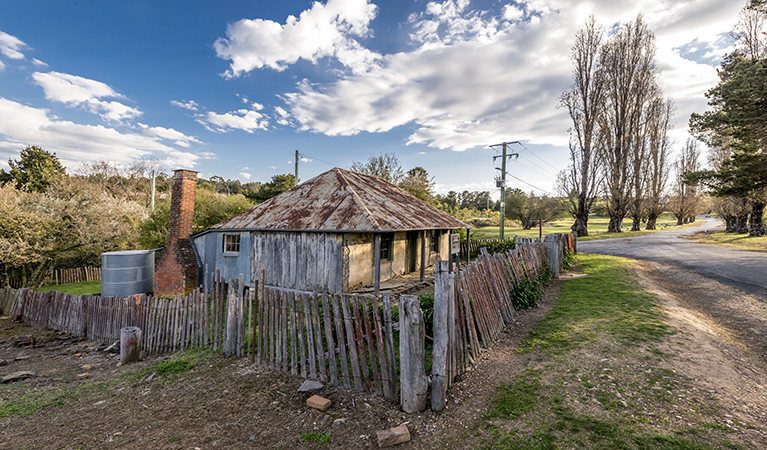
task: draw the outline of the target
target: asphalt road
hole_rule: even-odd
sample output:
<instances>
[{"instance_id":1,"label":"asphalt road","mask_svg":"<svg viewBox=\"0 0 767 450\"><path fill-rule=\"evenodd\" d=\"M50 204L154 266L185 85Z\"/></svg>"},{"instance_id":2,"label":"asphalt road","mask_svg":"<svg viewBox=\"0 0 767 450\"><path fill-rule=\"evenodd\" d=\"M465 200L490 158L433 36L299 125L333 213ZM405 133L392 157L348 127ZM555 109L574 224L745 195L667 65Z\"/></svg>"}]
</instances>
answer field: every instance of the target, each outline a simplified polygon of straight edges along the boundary
<instances>
[{"instance_id":1,"label":"asphalt road","mask_svg":"<svg viewBox=\"0 0 767 450\"><path fill-rule=\"evenodd\" d=\"M720 219L697 218L700 225L628 238L615 238L578 242L577 251L625 257L664 264L691 271L756 296L762 300L767 302L767 253L750 251L715 245L701 243L691 240L685 239L680 236L708 229L720 228L724 225Z\"/></svg>"}]
</instances>

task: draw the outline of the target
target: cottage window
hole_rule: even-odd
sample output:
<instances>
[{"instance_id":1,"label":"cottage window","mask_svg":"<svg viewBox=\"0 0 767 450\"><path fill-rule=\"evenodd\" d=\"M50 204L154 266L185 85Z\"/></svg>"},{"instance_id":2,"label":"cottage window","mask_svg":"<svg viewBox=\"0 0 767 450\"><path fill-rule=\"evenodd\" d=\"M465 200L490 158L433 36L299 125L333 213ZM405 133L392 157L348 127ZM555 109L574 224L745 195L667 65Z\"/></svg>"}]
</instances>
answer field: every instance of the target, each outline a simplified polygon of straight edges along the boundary
<instances>
[{"instance_id":1,"label":"cottage window","mask_svg":"<svg viewBox=\"0 0 767 450\"><path fill-rule=\"evenodd\" d=\"M383 233L381 236L380 259L383 260L393 260L393 249L394 233Z\"/></svg>"},{"instance_id":2,"label":"cottage window","mask_svg":"<svg viewBox=\"0 0 767 450\"><path fill-rule=\"evenodd\" d=\"M225 254L238 254L240 251L240 234L225 234L223 244L223 250Z\"/></svg>"},{"instance_id":3,"label":"cottage window","mask_svg":"<svg viewBox=\"0 0 767 450\"><path fill-rule=\"evenodd\" d=\"M432 230L431 233L431 244L430 248L432 253L440 253L440 240L441 232L438 230Z\"/></svg>"}]
</instances>

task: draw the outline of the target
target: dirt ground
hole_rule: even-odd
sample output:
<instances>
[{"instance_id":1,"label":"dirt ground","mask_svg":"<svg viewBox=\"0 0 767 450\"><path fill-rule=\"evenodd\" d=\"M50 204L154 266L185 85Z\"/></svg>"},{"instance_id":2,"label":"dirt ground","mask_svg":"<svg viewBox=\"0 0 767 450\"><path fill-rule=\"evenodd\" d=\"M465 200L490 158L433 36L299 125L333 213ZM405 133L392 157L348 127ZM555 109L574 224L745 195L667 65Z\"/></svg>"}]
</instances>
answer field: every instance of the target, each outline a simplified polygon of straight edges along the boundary
<instances>
[{"instance_id":1,"label":"dirt ground","mask_svg":"<svg viewBox=\"0 0 767 450\"><path fill-rule=\"evenodd\" d=\"M230 448L313 448L344 449L377 448L376 431L406 423L413 440L396 448L477 448L483 435L474 427L487 409L496 387L535 364L532 354L514 352L556 300L560 287L571 274L550 286L540 307L519 312L498 345L483 354L478 364L460 378L448 393L448 407L444 412L407 415L383 398L326 386L313 394L296 392L303 380L250 365L246 359L226 359L216 354L203 354L194 369L181 375L164 377L143 371L171 356L151 356L140 362L117 368L117 355L104 352L97 343L30 328L0 318L0 359L8 362L0 368L0 376L23 370L35 372L35 377L0 386L0 412L7 411L10 404L35 410L29 415L10 414L0 418L0 448L87 449L118 448L201 449ZM684 375L694 389L711 393L729 414L723 420L752 426L739 428L738 443L750 448L767 447L766 403L767 389L767 306L749 296L702 277L667 267L638 262L633 268L642 287L662 298L671 325L679 330L662 344L665 353L678 356L666 358L667 368ZM306 398L315 393L330 399L334 405L325 413L305 407ZM331 441L325 445L305 440L309 432L329 433ZM92 376L82 379L76 376L87 372Z\"/></svg>"}]
</instances>

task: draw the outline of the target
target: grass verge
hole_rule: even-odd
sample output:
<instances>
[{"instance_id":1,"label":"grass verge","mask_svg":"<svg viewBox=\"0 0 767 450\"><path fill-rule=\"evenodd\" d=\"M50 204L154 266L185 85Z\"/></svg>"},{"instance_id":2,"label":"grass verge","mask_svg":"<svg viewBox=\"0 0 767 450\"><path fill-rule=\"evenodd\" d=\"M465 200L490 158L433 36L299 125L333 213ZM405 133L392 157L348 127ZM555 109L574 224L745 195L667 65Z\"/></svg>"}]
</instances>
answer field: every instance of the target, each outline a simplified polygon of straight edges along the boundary
<instances>
[{"instance_id":1,"label":"grass verge","mask_svg":"<svg viewBox=\"0 0 767 450\"><path fill-rule=\"evenodd\" d=\"M751 237L747 234L726 233L725 231L710 231L697 232L688 238L705 243L737 248L746 250L767 252L767 236L757 237Z\"/></svg>"},{"instance_id":2,"label":"grass verge","mask_svg":"<svg viewBox=\"0 0 767 450\"><path fill-rule=\"evenodd\" d=\"M69 294L79 295L88 294L96 294L101 292L101 281L86 281L82 282L57 285L45 285L39 288L37 292L46 292L52 290Z\"/></svg>"},{"instance_id":3,"label":"grass verge","mask_svg":"<svg viewBox=\"0 0 767 450\"><path fill-rule=\"evenodd\" d=\"M667 368L675 355L662 352L657 344L676 331L666 325L656 298L638 288L627 269L630 260L598 255L579 255L580 268L589 275L571 280L563 285L559 299L518 351L530 353L533 361L527 371L511 379L508 384L499 387L491 406L484 416L480 432L484 449L547 449L570 448L606 449L693 449L738 448L729 441L730 426L722 420L724 413L708 393L696 389L692 381Z\"/></svg>"},{"instance_id":4,"label":"grass verge","mask_svg":"<svg viewBox=\"0 0 767 450\"><path fill-rule=\"evenodd\" d=\"M637 236L654 232L656 231L646 231L615 233L607 233L609 218L598 216L593 216L589 218L588 227L590 236L578 240L585 240L602 239L614 237L626 237ZM553 221L546 224L541 231L543 235L558 233L569 233L573 223L572 219ZM489 227L481 227L470 230L472 239L494 239L499 237L499 226L491 226ZM525 230L519 227L505 227L504 231L505 237L518 236L528 238L538 238L540 231L537 227L529 230ZM659 231L667 230L677 228L676 224L677 220L669 214L665 213L657 220L656 225ZM632 225L631 219L624 219L623 226L623 230L629 230Z\"/></svg>"}]
</instances>

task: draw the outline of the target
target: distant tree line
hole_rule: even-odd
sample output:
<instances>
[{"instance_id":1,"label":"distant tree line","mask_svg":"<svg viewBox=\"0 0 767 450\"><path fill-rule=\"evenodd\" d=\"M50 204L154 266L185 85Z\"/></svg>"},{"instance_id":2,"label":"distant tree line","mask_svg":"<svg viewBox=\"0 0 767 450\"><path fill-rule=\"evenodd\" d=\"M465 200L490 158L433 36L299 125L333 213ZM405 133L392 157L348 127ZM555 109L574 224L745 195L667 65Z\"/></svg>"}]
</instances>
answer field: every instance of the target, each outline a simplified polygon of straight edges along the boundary
<instances>
[{"instance_id":1,"label":"distant tree line","mask_svg":"<svg viewBox=\"0 0 767 450\"><path fill-rule=\"evenodd\" d=\"M7 285L12 275L21 277L25 286L34 288L41 284L51 269L100 264L100 254L104 252L133 249L152 249L163 245L167 239L172 179L163 163L153 158L137 159L127 166L108 161L84 162L71 173L67 172L56 155L36 146L29 146L22 150L19 158L8 160L9 170L0 169L0 286ZM217 176L198 180L192 232L198 232L252 207L294 186L294 175L274 175L267 183L231 181ZM155 207L151 208L151 174L155 173L156 196Z\"/></svg>"}]
</instances>

